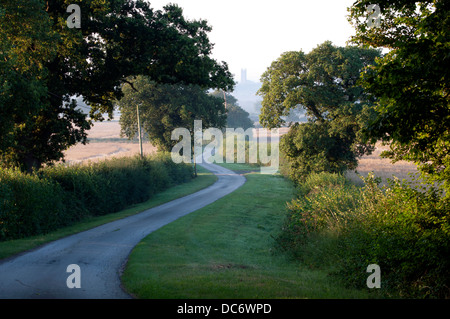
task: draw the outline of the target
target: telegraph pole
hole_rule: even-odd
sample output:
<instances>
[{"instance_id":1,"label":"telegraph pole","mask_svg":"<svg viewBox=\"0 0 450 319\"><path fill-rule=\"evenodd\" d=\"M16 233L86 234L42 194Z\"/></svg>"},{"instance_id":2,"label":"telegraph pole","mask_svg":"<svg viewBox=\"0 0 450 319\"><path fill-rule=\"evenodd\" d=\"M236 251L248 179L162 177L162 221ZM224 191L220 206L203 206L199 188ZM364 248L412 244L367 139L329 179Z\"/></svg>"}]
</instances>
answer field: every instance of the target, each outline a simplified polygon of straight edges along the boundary
<instances>
[{"instance_id":1,"label":"telegraph pole","mask_svg":"<svg viewBox=\"0 0 450 319\"><path fill-rule=\"evenodd\" d=\"M225 109L227 109L227 106L226 95L225 91L223 91L224 99Z\"/></svg>"},{"instance_id":2,"label":"telegraph pole","mask_svg":"<svg viewBox=\"0 0 450 319\"><path fill-rule=\"evenodd\" d=\"M137 113L138 131L139 140L140 150L140 154L141 158L143 158L143 154L142 139L141 132L140 117L139 106L139 102L137 105Z\"/></svg>"}]
</instances>

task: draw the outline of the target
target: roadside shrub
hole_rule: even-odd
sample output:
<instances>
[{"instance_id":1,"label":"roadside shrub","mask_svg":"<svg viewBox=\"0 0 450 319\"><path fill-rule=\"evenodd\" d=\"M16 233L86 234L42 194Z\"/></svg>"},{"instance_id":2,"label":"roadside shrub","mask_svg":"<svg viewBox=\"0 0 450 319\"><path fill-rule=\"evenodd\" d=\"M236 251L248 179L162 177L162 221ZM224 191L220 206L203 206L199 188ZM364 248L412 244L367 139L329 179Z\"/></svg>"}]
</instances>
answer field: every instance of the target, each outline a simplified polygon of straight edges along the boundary
<instances>
[{"instance_id":1,"label":"roadside shrub","mask_svg":"<svg viewBox=\"0 0 450 319\"><path fill-rule=\"evenodd\" d=\"M387 187L379 188L373 177L369 176L365 181L365 186L362 191L363 197L361 204L356 211L356 217L353 222L342 235L344 249L347 257L341 259L341 266L340 275L346 278L350 284L357 285L367 278L367 273L360 279L356 270L373 263L378 264L382 271L382 283L388 293L393 292L404 297L423 298L427 297L440 298L450 298L450 203L438 189L430 187L425 191L419 191L404 181L390 180Z\"/></svg>"},{"instance_id":2,"label":"roadside shrub","mask_svg":"<svg viewBox=\"0 0 450 319\"><path fill-rule=\"evenodd\" d=\"M450 297L450 202L436 189L432 188L422 191L417 190L408 183L390 179L388 186L382 188L378 185L380 181L370 174L364 181L364 187L358 187L347 182L344 177L338 174L311 174L299 188L298 197L288 204L288 216L282 232L278 238L279 245L298 259L312 267L332 266L333 274L349 285L365 289L367 276L366 269L369 264L379 264L382 274L382 293L391 296L422 298L428 297L437 298Z\"/></svg>"},{"instance_id":3,"label":"roadside shrub","mask_svg":"<svg viewBox=\"0 0 450 319\"><path fill-rule=\"evenodd\" d=\"M17 170L9 169L0 169L0 240L11 238L25 237L36 234L49 232L56 229L60 224L64 224L64 219L66 215L66 211L62 201L63 195L61 187L52 180L44 178L40 178L36 175L26 175Z\"/></svg>"},{"instance_id":4,"label":"roadside shrub","mask_svg":"<svg viewBox=\"0 0 450 319\"><path fill-rule=\"evenodd\" d=\"M277 242L281 248L290 252L296 258L310 264L310 266L319 266L314 260L321 264L327 261L323 258L325 254L321 251L320 243L326 237L332 237L337 238L351 217L349 213L357 204L357 198L359 194L358 187L348 182L343 175L339 174L327 173L311 173L306 179L304 183L297 186L297 197L287 204L287 218Z\"/></svg>"},{"instance_id":5,"label":"roadside shrub","mask_svg":"<svg viewBox=\"0 0 450 319\"><path fill-rule=\"evenodd\" d=\"M356 168L357 164L357 157L373 149L369 146L365 146L357 142L356 134L353 129L343 124L341 126L324 121L326 122L310 122L299 124L297 123L291 127L288 133L281 137L280 144L280 151L283 155L284 164L289 168L284 170L291 180L297 184L302 184L311 173L316 173L325 172L342 174L347 170Z\"/></svg>"},{"instance_id":6,"label":"roadside shrub","mask_svg":"<svg viewBox=\"0 0 450 319\"><path fill-rule=\"evenodd\" d=\"M130 205L142 202L149 199L155 194L171 186L188 181L192 176L192 166L187 164L174 164L169 154L159 154L151 157L118 158L100 162L68 166L60 165L45 168L32 174L25 174L17 170L0 169L0 240L5 240L47 233L60 227L70 225L88 216L98 216L119 211Z\"/></svg>"}]
</instances>

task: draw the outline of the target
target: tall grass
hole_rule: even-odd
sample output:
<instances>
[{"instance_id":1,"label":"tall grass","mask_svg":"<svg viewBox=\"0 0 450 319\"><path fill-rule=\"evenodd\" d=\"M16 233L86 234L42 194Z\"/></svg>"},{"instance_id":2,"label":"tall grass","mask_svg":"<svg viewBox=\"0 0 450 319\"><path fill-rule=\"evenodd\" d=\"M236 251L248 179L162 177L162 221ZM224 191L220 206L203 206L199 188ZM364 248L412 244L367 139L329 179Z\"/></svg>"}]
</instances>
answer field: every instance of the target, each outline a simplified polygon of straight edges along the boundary
<instances>
[{"instance_id":1,"label":"tall grass","mask_svg":"<svg viewBox=\"0 0 450 319\"><path fill-rule=\"evenodd\" d=\"M173 185L187 181L192 178L192 165L173 163L169 154L158 154L150 157L117 158L101 162L68 166L59 165L45 168L31 174L25 174L17 170L9 169L0 169L0 240L4 240L20 238L47 233L58 228L70 225L88 216L98 216L119 211L130 205L142 202L149 199L155 194Z\"/></svg>"},{"instance_id":2,"label":"tall grass","mask_svg":"<svg viewBox=\"0 0 450 319\"><path fill-rule=\"evenodd\" d=\"M296 258L312 267L328 267L333 274L349 285L361 288L365 288L368 275L366 271L368 264L379 264L382 274L382 286L381 293L386 296L423 298L428 297L441 298L450 297L450 204L436 189L420 191L408 183L390 179L388 186L379 187L380 180L370 174L364 181L364 186L360 187L350 184L343 175L324 173L310 175L304 184L299 186L297 198L288 204L288 217L278 240L279 245L288 251Z\"/></svg>"}]
</instances>

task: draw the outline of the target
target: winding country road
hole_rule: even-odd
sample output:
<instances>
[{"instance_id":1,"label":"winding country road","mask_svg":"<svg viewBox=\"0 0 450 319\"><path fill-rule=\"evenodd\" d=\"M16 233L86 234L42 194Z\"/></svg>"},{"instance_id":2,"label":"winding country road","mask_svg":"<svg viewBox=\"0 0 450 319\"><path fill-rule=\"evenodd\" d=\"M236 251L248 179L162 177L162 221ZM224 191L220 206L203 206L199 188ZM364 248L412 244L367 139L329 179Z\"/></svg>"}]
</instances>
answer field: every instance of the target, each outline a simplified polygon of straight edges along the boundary
<instances>
[{"instance_id":1,"label":"winding country road","mask_svg":"<svg viewBox=\"0 0 450 319\"><path fill-rule=\"evenodd\" d=\"M199 209L234 191L245 183L244 177L222 167L209 163L200 164L218 176L218 182L198 192L151 209L136 215L112 222L44 245L34 250L0 262L0 299L34 299L38 298L77 299L118 299L132 298L121 289L120 274L130 252L144 237L161 227L183 216ZM81 288L68 288L66 281L71 274L67 271L67 267L72 264L77 264L80 268Z\"/></svg>"}]
</instances>

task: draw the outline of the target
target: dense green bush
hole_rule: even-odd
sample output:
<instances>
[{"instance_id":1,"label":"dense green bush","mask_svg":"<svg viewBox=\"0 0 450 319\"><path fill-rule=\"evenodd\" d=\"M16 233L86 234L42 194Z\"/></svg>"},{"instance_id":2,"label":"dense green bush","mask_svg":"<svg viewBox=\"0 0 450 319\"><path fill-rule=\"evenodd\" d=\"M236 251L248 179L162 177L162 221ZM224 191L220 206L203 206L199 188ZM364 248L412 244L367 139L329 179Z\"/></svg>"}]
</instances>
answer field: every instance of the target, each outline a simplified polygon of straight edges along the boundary
<instances>
[{"instance_id":1,"label":"dense green bush","mask_svg":"<svg viewBox=\"0 0 450 319\"><path fill-rule=\"evenodd\" d=\"M364 145L357 140L358 133L352 125L337 119L332 122L309 122L300 124L296 124L291 127L288 133L283 136L280 141L280 151L283 157L283 161L285 168L285 174L293 181L298 184L303 183L310 173L315 173L325 172L334 173L342 173L348 170L356 169L357 163L357 158L366 153L370 153L373 148L369 145Z\"/></svg>"},{"instance_id":2,"label":"dense green bush","mask_svg":"<svg viewBox=\"0 0 450 319\"><path fill-rule=\"evenodd\" d=\"M42 169L32 174L24 174L17 170L5 169L0 169L0 240L4 240L46 233L55 229L72 224L88 216L97 216L119 211L130 205L142 202L149 199L153 195L173 185L185 182L192 178L192 166L187 164L174 164L169 154L159 154L152 157L119 158L90 164L66 166L59 165Z\"/></svg>"},{"instance_id":3,"label":"dense green bush","mask_svg":"<svg viewBox=\"0 0 450 319\"><path fill-rule=\"evenodd\" d=\"M381 267L383 274L383 283L387 290L394 291L405 297L450 297L450 200L444 198L440 191L431 187L427 190L419 191L408 183L392 179L387 187L380 188L370 175L362 192L362 199L361 204L355 212L355 219L351 226L341 235L344 240L344 249L347 253L347 257L342 260L341 275L356 283L361 281L354 271L350 276L351 269L372 263L376 263Z\"/></svg>"},{"instance_id":4,"label":"dense green bush","mask_svg":"<svg viewBox=\"0 0 450 319\"><path fill-rule=\"evenodd\" d=\"M23 237L47 232L64 223L66 215L66 210L63 204L63 192L60 186L46 178L40 178L36 175L26 175L17 170L10 170L0 170L0 238L2 239Z\"/></svg>"},{"instance_id":5,"label":"dense green bush","mask_svg":"<svg viewBox=\"0 0 450 319\"><path fill-rule=\"evenodd\" d=\"M297 186L297 196L287 206L288 213L282 232L278 238L278 242L282 248L287 250L296 258L308 263L312 266L322 265L330 260L333 260L332 256L326 255L322 250L322 243L328 238L337 238L341 232L342 228L350 217L349 213L354 208L357 201L358 190L356 186L350 183L341 175L322 172L311 174L306 178L305 182Z\"/></svg>"},{"instance_id":6,"label":"dense green bush","mask_svg":"<svg viewBox=\"0 0 450 319\"><path fill-rule=\"evenodd\" d=\"M378 264L381 269L382 292L390 296L413 297L450 297L450 203L440 192L432 188L420 191L405 182L391 180L389 185L380 189L378 180L371 175L365 180L365 186L361 188L351 184L340 174L311 174L299 188L299 196L288 205L289 214L282 233L278 238L279 244L305 263L313 267L332 267L333 274L344 280L347 284L362 288L366 287L366 280L369 274L365 272L369 264Z\"/></svg>"}]
</instances>

